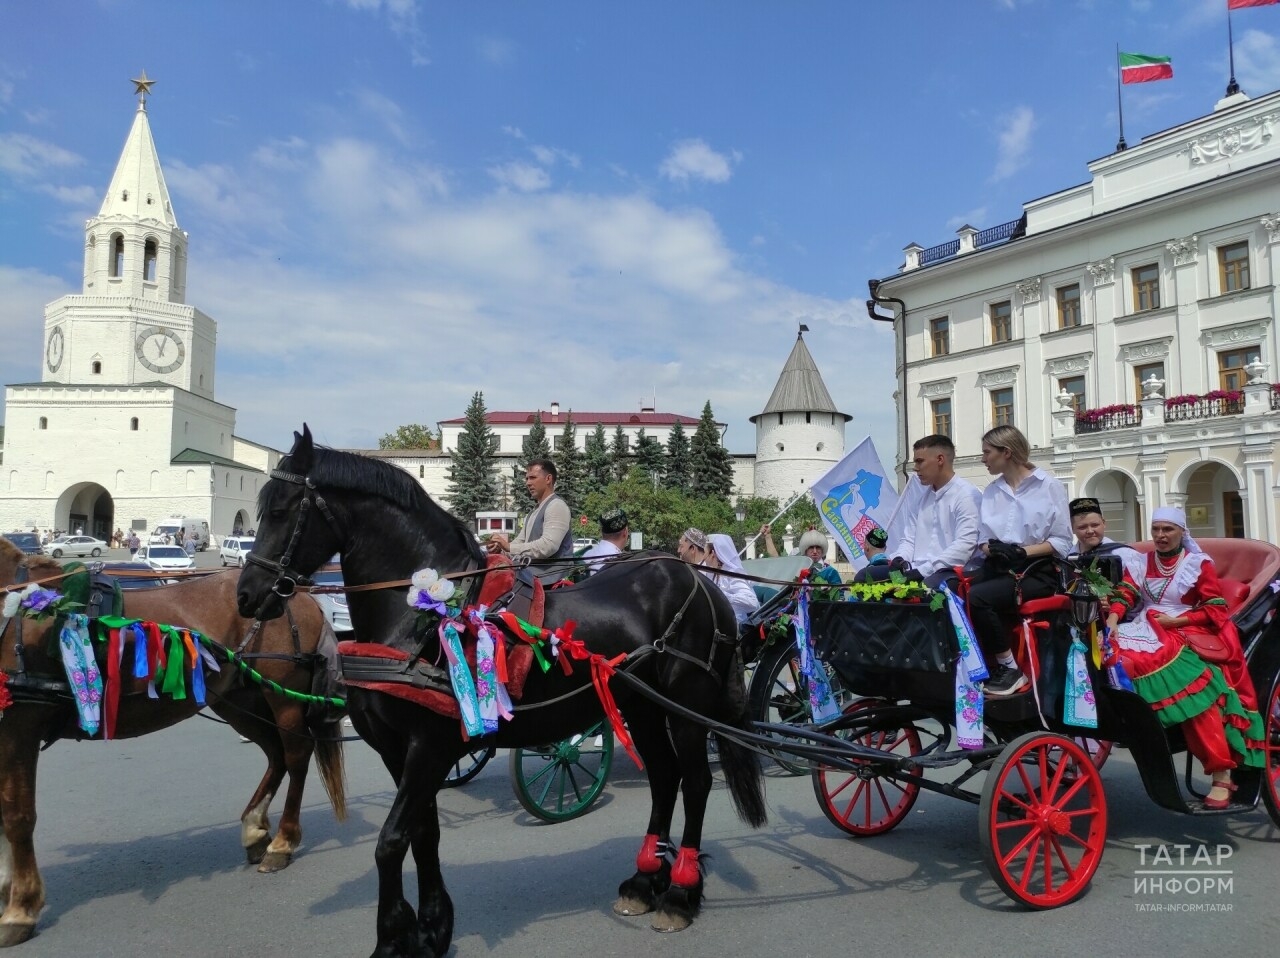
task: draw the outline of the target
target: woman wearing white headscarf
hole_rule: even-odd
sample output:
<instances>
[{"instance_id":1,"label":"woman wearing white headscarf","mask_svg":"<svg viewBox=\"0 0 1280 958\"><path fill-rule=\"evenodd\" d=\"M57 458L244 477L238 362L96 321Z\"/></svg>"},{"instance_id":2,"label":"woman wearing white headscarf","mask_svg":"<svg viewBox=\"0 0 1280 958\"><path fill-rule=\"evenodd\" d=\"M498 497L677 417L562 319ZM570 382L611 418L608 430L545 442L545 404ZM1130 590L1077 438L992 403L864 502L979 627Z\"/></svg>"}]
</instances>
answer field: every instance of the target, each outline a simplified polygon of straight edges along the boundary
<instances>
[{"instance_id":1,"label":"woman wearing white headscarf","mask_svg":"<svg viewBox=\"0 0 1280 958\"><path fill-rule=\"evenodd\" d=\"M1166 506L1153 511L1151 530L1155 551L1145 556L1136 552L1126 555L1124 579L1110 608L1107 623L1119 648L1121 659L1136 691L1153 707L1164 727L1181 724L1188 750L1200 760L1214 784L1204 801L1205 808L1227 808L1234 790L1231 773L1236 766L1263 767L1263 724L1236 627L1229 617L1213 563L1188 532L1184 511ZM1140 611L1131 623L1119 621L1130 609Z\"/></svg>"},{"instance_id":2,"label":"woman wearing white headscarf","mask_svg":"<svg viewBox=\"0 0 1280 958\"><path fill-rule=\"evenodd\" d=\"M745 573L732 538L725 534L705 535L698 529L689 529L682 535L678 552L686 561L697 562L710 570L704 572L725 594L734 610L737 621L741 624L759 605L759 600L749 582L733 576L717 574L716 569L734 573Z\"/></svg>"}]
</instances>

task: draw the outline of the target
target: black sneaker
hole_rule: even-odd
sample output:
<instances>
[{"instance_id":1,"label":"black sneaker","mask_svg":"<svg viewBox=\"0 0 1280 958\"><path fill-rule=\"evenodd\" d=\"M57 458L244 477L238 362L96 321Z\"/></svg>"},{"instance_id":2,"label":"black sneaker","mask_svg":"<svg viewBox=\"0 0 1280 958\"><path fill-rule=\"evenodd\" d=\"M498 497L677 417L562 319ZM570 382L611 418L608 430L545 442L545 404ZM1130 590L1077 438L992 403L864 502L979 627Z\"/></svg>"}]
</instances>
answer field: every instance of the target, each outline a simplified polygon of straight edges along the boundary
<instances>
[{"instance_id":1,"label":"black sneaker","mask_svg":"<svg viewBox=\"0 0 1280 958\"><path fill-rule=\"evenodd\" d=\"M1004 665L998 662L990 668L990 676L985 685L985 695L1003 697L1012 695L1022 691L1029 687L1029 682L1026 676L1017 668Z\"/></svg>"}]
</instances>

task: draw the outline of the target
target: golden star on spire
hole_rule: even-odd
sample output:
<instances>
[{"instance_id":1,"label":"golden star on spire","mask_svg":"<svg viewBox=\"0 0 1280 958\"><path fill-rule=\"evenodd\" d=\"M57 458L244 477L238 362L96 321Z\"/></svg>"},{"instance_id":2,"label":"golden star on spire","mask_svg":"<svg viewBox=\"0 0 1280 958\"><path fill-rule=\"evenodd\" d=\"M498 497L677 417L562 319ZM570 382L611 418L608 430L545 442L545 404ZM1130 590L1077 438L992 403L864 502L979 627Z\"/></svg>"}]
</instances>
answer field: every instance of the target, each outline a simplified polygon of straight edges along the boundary
<instances>
[{"instance_id":1,"label":"golden star on spire","mask_svg":"<svg viewBox=\"0 0 1280 958\"><path fill-rule=\"evenodd\" d=\"M148 78L144 68L139 78L135 78L130 81L135 84L135 93L139 95L143 98L151 94L151 87L156 81Z\"/></svg>"}]
</instances>

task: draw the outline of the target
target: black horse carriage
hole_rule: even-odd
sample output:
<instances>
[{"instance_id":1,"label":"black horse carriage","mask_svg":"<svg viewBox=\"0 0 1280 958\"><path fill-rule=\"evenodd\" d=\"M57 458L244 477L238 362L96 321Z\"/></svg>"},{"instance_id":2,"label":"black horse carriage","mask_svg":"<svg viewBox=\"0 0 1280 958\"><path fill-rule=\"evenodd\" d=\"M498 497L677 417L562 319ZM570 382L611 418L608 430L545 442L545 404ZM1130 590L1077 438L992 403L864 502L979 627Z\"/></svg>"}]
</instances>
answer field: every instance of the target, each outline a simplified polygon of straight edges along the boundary
<instances>
[{"instance_id":1,"label":"black horse carriage","mask_svg":"<svg viewBox=\"0 0 1280 958\"><path fill-rule=\"evenodd\" d=\"M761 723L762 736L786 761L808 761L821 809L831 822L854 837L889 832L905 819L923 788L977 804L984 858L997 885L1020 904L1037 910L1065 905L1082 895L1099 865L1106 842L1107 808L1099 765L1112 744L1129 749L1149 797L1162 808L1193 815L1236 814L1253 810L1261 799L1274 822L1280 826L1280 591L1280 547L1251 540L1211 539L1199 541L1214 560L1242 639L1266 727L1266 768L1237 770L1234 803L1221 811L1203 807L1188 752L1181 784L1175 756L1186 750L1179 728L1163 729L1151 707L1134 692L1113 688L1089 656L1087 660L1097 713L1096 729L1066 722L1065 690L1071 620L1083 627L1097 612L1098 598L1080 585L1051 598L1026 602L1019 610L1020 665L1035 678L1033 693L986 701L985 745L964 750L955 746L955 670L959 652L955 629L945 611L931 611L928 605L873 602L813 602L810 608L810 625L818 658L830 666L853 699L838 718L818 726Z\"/></svg>"}]
</instances>

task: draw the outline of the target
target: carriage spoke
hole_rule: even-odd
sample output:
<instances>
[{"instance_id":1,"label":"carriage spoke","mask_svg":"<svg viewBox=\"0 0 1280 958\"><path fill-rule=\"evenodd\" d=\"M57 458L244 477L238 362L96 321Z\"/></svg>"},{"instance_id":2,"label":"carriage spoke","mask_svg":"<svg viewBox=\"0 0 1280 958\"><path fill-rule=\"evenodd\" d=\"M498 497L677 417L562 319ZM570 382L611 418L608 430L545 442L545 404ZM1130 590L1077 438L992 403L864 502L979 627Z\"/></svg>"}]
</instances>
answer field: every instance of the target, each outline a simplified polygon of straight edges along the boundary
<instances>
[{"instance_id":1,"label":"carriage spoke","mask_svg":"<svg viewBox=\"0 0 1280 958\"><path fill-rule=\"evenodd\" d=\"M1025 891L1035 875L1036 867L1041 839L1038 831L1033 831L1031 835L1030 849L1028 850L1022 870L1022 875L1018 886ZM1011 860L1012 856L1007 861Z\"/></svg>"}]
</instances>

